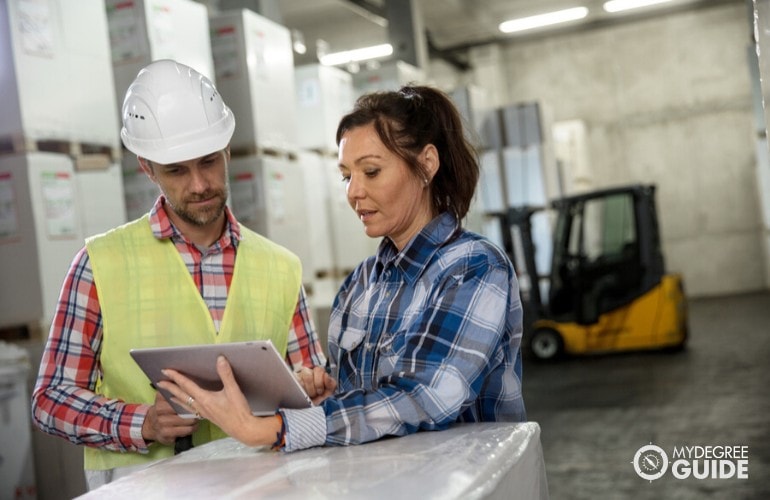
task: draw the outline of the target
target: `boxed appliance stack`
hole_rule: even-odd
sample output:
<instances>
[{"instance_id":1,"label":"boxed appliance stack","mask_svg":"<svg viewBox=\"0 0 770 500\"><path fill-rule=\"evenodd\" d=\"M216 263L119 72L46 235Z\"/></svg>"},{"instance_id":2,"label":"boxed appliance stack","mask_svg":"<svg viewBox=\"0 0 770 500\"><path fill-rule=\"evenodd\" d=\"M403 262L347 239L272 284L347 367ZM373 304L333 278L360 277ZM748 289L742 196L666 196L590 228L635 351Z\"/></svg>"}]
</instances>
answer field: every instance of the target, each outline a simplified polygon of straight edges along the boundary
<instances>
[{"instance_id":1,"label":"boxed appliance stack","mask_svg":"<svg viewBox=\"0 0 770 500\"><path fill-rule=\"evenodd\" d=\"M85 238L125 222L115 95L104 0L14 0L0 2L0 92L3 102L0 117L0 261L0 331L25 332L30 341L20 345L32 349L41 346L51 322L64 277L75 254L83 246ZM32 439L29 411L28 373L33 366L23 348L5 344L0 347L0 385L4 388L0 470L0 498L33 498L44 491L35 482L34 457L50 458L61 445L53 443L45 452L31 450L54 442L55 438Z\"/></svg>"},{"instance_id":2,"label":"boxed appliance stack","mask_svg":"<svg viewBox=\"0 0 770 500\"><path fill-rule=\"evenodd\" d=\"M325 325L335 295L342 281L361 261L375 252L378 241L367 237L360 221L348 204L339 168L335 134L340 119L353 108L354 92L351 74L339 68L317 64L308 64L295 68L297 113L299 126L298 130L299 160L305 176L305 195L310 227L310 235L314 250L312 263L315 272L314 287L314 303L319 331L325 334Z\"/></svg>"},{"instance_id":3,"label":"boxed appliance stack","mask_svg":"<svg viewBox=\"0 0 770 500\"><path fill-rule=\"evenodd\" d=\"M83 246L85 237L101 232L125 221L118 130L107 24L103 0L83 0L79 2L18 0L0 3L0 93L3 97L3 111L0 115L0 258L5 264L0 272L0 328L27 325L47 331L53 314L63 278L75 253Z\"/></svg>"},{"instance_id":4,"label":"boxed appliance stack","mask_svg":"<svg viewBox=\"0 0 770 500\"><path fill-rule=\"evenodd\" d=\"M316 250L312 249L307 231L308 226L305 208L303 175L297 159L297 121L294 94L294 66L290 32L287 28L248 9L239 9L220 13L210 16L211 42L217 88L224 100L235 114L236 128L231 143L230 183L232 209L239 221L248 227L293 251L303 262L303 282L308 286L312 280L311 256Z\"/></svg>"},{"instance_id":5,"label":"boxed appliance stack","mask_svg":"<svg viewBox=\"0 0 770 500\"><path fill-rule=\"evenodd\" d=\"M549 199L561 196L561 189L551 149L550 126L542 107L538 102L520 102L503 107L498 111L502 128L502 146L501 155L505 188L505 196L508 208L547 207ZM538 211L531 216L532 241L536 248L535 261L538 277L530 277L521 271L526 268L520 263L516 266L519 271L522 290L526 291L534 283L540 283L541 297L548 297L549 282L544 277L549 277L553 247L551 221L547 211ZM516 228L512 228L514 249L521 244Z\"/></svg>"},{"instance_id":6,"label":"boxed appliance stack","mask_svg":"<svg viewBox=\"0 0 770 500\"><path fill-rule=\"evenodd\" d=\"M501 160L500 149L502 142L498 111L489 104L489 99L484 89L473 85L466 85L454 89L449 95L461 114L468 141L476 148L480 163L480 173L477 191L465 220L465 227L473 231L483 234L500 246L504 247L502 231L501 216L506 208L500 164Z\"/></svg>"}]
</instances>

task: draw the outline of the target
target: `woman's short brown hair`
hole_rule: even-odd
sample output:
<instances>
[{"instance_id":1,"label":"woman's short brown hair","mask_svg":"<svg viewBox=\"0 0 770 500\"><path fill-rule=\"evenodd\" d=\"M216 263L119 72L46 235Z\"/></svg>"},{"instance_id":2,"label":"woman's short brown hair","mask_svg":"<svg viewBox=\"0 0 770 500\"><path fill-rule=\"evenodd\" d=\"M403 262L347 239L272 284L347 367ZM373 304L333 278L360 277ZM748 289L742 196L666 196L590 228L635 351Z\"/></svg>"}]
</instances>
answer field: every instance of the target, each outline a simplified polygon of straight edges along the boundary
<instances>
[{"instance_id":1,"label":"woman's short brown hair","mask_svg":"<svg viewBox=\"0 0 770 500\"><path fill-rule=\"evenodd\" d=\"M440 166L431 182L432 205L436 214L446 211L452 212L460 221L467 213L479 178L479 165L476 151L466 138L459 112L449 97L443 92L432 87L406 85L395 91L382 91L366 94L358 98L352 111L341 119L336 134L336 141L338 146L343 135L350 130L372 124L380 139L387 148L405 161L412 173L420 178L425 177L423 168L417 157L428 144L433 144L438 152Z\"/></svg>"}]
</instances>

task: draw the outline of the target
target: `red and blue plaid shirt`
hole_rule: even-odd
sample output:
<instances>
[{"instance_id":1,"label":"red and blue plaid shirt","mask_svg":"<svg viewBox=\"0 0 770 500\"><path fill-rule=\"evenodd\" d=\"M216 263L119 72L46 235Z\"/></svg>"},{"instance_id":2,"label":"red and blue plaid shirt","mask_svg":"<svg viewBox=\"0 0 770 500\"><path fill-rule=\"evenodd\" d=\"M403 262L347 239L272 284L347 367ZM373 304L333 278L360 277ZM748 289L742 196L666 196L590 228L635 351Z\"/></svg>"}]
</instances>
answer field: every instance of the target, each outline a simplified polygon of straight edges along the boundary
<instances>
[{"instance_id":1,"label":"red and blue plaid shirt","mask_svg":"<svg viewBox=\"0 0 770 500\"><path fill-rule=\"evenodd\" d=\"M111 450L147 452L147 444L141 436L141 427L150 406L108 399L93 392L101 372L100 355L102 336L102 315L88 255L84 247L74 259L64 281L32 398L32 414L39 427L48 433L66 438L72 443L100 447ZM180 233L170 221L164 207L165 199L161 195L149 215L153 234L160 239L170 238L175 244L209 309L218 332L232 278L238 242L241 237L238 224L231 212L226 208L227 224L221 238L210 247L202 251ZM286 361L295 370L305 366L324 366L325 358L310 318L304 290L300 290L296 311L290 327Z\"/></svg>"}]
</instances>

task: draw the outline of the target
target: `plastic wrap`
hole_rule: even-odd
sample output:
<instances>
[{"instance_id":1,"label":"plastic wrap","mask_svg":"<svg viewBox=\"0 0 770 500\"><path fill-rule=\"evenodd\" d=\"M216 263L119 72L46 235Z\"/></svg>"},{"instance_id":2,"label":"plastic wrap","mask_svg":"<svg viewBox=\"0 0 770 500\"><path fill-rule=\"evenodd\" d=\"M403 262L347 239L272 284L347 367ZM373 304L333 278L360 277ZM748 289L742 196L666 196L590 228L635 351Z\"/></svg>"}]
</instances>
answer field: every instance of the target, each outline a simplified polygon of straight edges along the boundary
<instances>
[{"instance_id":1,"label":"plastic wrap","mask_svg":"<svg viewBox=\"0 0 770 500\"><path fill-rule=\"evenodd\" d=\"M422 432L401 438L389 438L359 446L315 448L292 453L273 452L266 448L249 448L230 438L213 442L166 460L88 493L80 498L186 498L250 498L388 499L479 499L484 498L517 499L548 499L548 493L538 423L528 422L519 424L488 423L456 425L446 431Z\"/></svg>"}]
</instances>

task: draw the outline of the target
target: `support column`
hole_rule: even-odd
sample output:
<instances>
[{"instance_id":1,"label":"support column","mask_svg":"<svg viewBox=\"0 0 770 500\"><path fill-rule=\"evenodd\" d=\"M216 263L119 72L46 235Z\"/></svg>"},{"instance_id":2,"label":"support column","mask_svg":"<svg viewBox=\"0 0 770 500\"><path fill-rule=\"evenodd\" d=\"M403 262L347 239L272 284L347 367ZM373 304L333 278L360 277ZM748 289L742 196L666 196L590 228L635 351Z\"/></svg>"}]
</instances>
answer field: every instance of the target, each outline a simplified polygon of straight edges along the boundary
<instances>
[{"instance_id":1,"label":"support column","mask_svg":"<svg viewBox=\"0 0 770 500\"><path fill-rule=\"evenodd\" d=\"M393 48L393 59L406 62L425 71L427 63L427 44L421 14L417 6L417 2L413 0L389 0L385 3L386 15L388 22L388 33L389 41Z\"/></svg>"}]
</instances>

